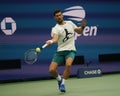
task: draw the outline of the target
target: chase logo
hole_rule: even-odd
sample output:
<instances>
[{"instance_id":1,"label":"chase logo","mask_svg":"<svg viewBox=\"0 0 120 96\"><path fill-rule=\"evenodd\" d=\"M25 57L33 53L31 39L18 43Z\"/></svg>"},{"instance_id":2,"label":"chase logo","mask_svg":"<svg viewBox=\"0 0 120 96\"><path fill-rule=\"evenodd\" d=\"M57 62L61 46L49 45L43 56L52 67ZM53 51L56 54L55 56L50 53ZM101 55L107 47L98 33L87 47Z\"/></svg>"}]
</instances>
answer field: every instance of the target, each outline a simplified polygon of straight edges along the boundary
<instances>
[{"instance_id":1,"label":"chase logo","mask_svg":"<svg viewBox=\"0 0 120 96\"><path fill-rule=\"evenodd\" d=\"M7 17L3 19L1 23L1 29L5 35L12 35L16 30L16 23L11 17Z\"/></svg>"},{"instance_id":2,"label":"chase logo","mask_svg":"<svg viewBox=\"0 0 120 96\"><path fill-rule=\"evenodd\" d=\"M74 6L64 9L63 15L67 17L67 19L75 21L80 22L85 18L86 14L84 8L81 6ZM78 36L96 36L97 34L97 26L86 26L83 31L83 34L77 34L76 32L75 37L76 40Z\"/></svg>"},{"instance_id":3,"label":"chase logo","mask_svg":"<svg viewBox=\"0 0 120 96\"><path fill-rule=\"evenodd\" d=\"M80 78L85 78L94 77L98 77L102 75L102 70L100 68L96 67L88 67L84 68L79 68L77 71L77 77Z\"/></svg>"},{"instance_id":4,"label":"chase logo","mask_svg":"<svg viewBox=\"0 0 120 96\"><path fill-rule=\"evenodd\" d=\"M94 74L98 75L96 74L101 74L101 70L99 69L95 69L97 70L86 70L84 71L84 75L96 75Z\"/></svg>"}]
</instances>

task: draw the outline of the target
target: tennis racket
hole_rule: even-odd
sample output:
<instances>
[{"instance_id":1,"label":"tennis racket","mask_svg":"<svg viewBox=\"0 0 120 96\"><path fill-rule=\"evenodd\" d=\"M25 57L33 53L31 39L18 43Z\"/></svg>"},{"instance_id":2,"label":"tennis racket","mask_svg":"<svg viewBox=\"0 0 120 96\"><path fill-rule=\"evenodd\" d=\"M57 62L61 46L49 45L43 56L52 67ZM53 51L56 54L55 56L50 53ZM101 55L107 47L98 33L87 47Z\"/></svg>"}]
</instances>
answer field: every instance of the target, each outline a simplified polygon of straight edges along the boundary
<instances>
[{"instance_id":1,"label":"tennis racket","mask_svg":"<svg viewBox=\"0 0 120 96\"><path fill-rule=\"evenodd\" d=\"M45 44L43 46L39 48L39 52L35 49L30 49L26 51L24 55L24 59L25 63L29 64L33 64L37 61L39 53L42 52L40 51L49 45Z\"/></svg>"}]
</instances>

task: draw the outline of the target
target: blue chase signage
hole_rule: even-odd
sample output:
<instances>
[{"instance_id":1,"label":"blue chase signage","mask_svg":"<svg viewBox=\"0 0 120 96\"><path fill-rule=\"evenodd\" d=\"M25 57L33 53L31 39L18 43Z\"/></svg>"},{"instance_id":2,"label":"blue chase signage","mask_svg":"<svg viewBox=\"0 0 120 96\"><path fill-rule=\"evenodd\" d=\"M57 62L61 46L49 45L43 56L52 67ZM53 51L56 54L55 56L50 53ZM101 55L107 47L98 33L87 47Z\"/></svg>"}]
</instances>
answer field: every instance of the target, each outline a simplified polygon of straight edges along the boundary
<instances>
[{"instance_id":1,"label":"blue chase signage","mask_svg":"<svg viewBox=\"0 0 120 96\"><path fill-rule=\"evenodd\" d=\"M94 68L90 67L86 67L88 68L79 68L77 71L77 77L80 78L87 78L94 77L98 77L102 75L102 73L101 69L97 67L92 67Z\"/></svg>"}]
</instances>

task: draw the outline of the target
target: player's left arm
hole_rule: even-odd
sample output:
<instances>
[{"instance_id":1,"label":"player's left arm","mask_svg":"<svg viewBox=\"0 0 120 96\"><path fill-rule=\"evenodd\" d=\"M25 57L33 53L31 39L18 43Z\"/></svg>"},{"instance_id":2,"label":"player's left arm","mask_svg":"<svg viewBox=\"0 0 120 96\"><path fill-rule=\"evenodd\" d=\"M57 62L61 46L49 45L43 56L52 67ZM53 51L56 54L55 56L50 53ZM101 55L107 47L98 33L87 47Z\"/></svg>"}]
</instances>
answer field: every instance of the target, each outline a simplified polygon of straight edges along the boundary
<instances>
[{"instance_id":1,"label":"player's left arm","mask_svg":"<svg viewBox=\"0 0 120 96\"><path fill-rule=\"evenodd\" d=\"M82 34L84 29L87 24L85 19L83 19L81 23L81 27L80 28L78 27L74 29L75 32L79 34Z\"/></svg>"}]
</instances>

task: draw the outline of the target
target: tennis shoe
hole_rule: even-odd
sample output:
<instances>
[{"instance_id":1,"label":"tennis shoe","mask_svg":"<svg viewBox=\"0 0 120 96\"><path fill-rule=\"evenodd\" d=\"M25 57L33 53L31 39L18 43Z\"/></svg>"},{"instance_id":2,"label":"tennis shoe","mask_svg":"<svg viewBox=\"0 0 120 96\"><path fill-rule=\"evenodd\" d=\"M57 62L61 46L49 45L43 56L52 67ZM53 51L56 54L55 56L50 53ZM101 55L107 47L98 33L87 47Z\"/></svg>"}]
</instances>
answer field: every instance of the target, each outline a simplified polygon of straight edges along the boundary
<instances>
[{"instance_id":1,"label":"tennis shoe","mask_svg":"<svg viewBox=\"0 0 120 96\"><path fill-rule=\"evenodd\" d=\"M62 84L60 86L60 91L62 92L66 92L65 86L66 85Z\"/></svg>"},{"instance_id":2,"label":"tennis shoe","mask_svg":"<svg viewBox=\"0 0 120 96\"><path fill-rule=\"evenodd\" d=\"M60 90L60 86L62 82L62 78L59 82L58 80L58 86Z\"/></svg>"}]
</instances>

